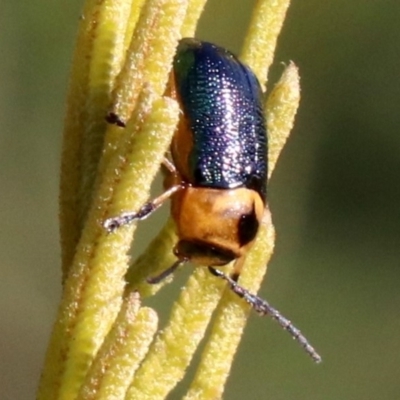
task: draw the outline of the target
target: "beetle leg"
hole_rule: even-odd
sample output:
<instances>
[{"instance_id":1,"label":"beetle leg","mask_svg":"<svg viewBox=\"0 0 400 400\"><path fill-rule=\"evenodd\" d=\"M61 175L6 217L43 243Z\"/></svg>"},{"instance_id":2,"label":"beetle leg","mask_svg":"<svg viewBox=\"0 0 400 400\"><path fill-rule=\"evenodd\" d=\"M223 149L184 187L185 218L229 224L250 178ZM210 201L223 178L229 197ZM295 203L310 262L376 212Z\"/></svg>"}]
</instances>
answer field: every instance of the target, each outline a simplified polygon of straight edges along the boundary
<instances>
[{"instance_id":1,"label":"beetle leg","mask_svg":"<svg viewBox=\"0 0 400 400\"><path fill-rule=\"evenodd\" d=\"M181 260L178 260L170 267L160 273L160 274L153 277L150 277L146 279L147 283L152 284L157 284L159 283L174 272L178 267L188 261L185 259Z\"/></svg>"},{"instance_id":2,"label":"beetle leg","mask_svg":"<svg viewBox=\"0 0 400 400\"><path fill-rule=\"evenodd\" d=\"M233 281L237 282L239 278L244 264L245 258L246 257L241 257L237 259L234 264L234 268L231 274L230 273L230 277Z\"/></svg>"},{"instance_id":3,"label":"beetle leg","mask_svg":"<svg viewBox=\"0 0 400 400\"><path fill-rule=\"evenodd\" d=\"M168 199L175 193L184 188L184 185L180 184L176 184L169 188L159 196L153 200L145 204L136 212L130 212L124 213L116 217L106 219L103 225L110 234L120 227L128 224L135 220L142 220L146 218L157 209Z\"/></svg>"},{"instance_id":4,"label":"beetle leg","mask_svg":"<svg viewBox=\"0 0 400 400\"><path fill-rule=\"evenodd\" d=\"M175 166L168 158L164 157L162 164L168 171L169 172L174 175L178 175L178 174L177 170Z\"/></svg>"},{"instance_id":5,"label":"beetle leg","mask_svg":"<svg viewBox=\"0 0 400 400\"><path fill-rule=\"evenodd\" d=\"M251 293L246 289L241 286L234 280L219 270L208 266L210 272L214 275L223 279L227 282L233 292L250 304L255 311L261 315L269 315L284 329L289 332L293 339L297 341L300 345L312 358L317 363L321 362L322 358L310 344L306 338L301 332L301 331L294 326L291 321L286 318L277 310L271 306L268 302L257 296Z\"/></svg>"}]
</instances>

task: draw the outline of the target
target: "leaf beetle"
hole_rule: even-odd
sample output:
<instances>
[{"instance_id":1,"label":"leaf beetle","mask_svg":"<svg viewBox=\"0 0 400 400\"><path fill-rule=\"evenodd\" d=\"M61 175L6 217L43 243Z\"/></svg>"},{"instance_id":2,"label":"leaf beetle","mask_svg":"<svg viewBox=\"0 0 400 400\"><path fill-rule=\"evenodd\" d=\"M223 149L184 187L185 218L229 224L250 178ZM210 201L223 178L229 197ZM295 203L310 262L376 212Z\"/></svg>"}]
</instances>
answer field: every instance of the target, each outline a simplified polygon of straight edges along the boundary
<instances>
[{"instance_id":1,"label":"leaf beetle","mask_svg":"<svg viewBox=\"0 0 400 400\"><path fill-rule=\"evenodd\" d=\"M138 212L126 213L106 220L104 226L110 232L132 221L146 218L167 199L171 199L171 213L176 225L178 241L173 250L179 260L159 275L148 279L148 283L157 283L173 272L177 267L189 261L199 265L207 265L211 273L227 281L234 293L243 298L260 314L269 315L291 334L317 363L322 359L297 328L264 300L237 284L243 258L253 244L266 206L267 176L267 136L261 87L254 73L232 53L211 43L189 38L180 40L174 60L167 93L179 102L182 112L171 146L171 161L165 157L164 166L167 171L165 182L165 192L155 199L145 204ZM214 267L225 265L235 260L235 271L230 277ZM111 115L109 121L124 126L117 116Z\"/></svg>"}]
</instances>

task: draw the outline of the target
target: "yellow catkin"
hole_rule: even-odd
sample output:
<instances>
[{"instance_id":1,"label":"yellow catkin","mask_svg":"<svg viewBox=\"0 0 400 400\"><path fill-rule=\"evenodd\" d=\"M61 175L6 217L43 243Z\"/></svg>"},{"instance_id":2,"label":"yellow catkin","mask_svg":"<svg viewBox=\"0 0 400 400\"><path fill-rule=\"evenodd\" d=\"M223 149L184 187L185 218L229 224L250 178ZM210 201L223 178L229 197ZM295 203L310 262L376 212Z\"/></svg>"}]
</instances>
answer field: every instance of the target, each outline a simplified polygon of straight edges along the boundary
<instances>
[{"instance_id":1,"label":"yellow catkin","mask_svg":"<svg viewBox=\"0 0 400 400\"><path fill-rule=\"evenodd\" d=\"M246 63L251 66L256 75L260 81L264 91L266 86L268 70L273 61L277 40L285 18L287 10L290 4L290 0L258 0L253 10L251 22L245 39L243 49L241 55L241 59Z\"/></svg>"},{"instance_id":2,"label":"yellow catkin","mask_svg":"<svg viewBox=\"0 0 400 400\"><path fill-rule=\"evenodd\" d=\"M155 94L161 96L164 92L180 32L187 7L187 0L147 0L142 7L139 19L136 25L130 45L126 53L124 66L117 78L113 92L110 111L114 113L123 121L128 121L135 106L138 96L142 89L143 85L150 85ZM121 129L113 125L109 125L106 132L103 157L104 163L100 164L99 171L100 175L114 151Z\"/></svg>"},{"instance_id":3,"label":"yellow catkin","mask_svg":"<svg viewBox=\"0 0 400 400\"><path fill-rule=\"evenodd\" d=\"M265 112L267 119L269 147L269 178L273 170L283 147L292 129L300 100L300 87L298 70L294 63L290 63L285 69L280 79L273 89L265 105Z\"/></svg>"},{"instance_id":4,"label":"yellow catkin","mask_svg":"<svg viewBox=\"0 0 400 400\"><path fill-rule=\"evenodd\" d=\"M86 216L92 196L97 169L101 154L107 125L105 116L111 102L111 95L114 85L115 78L121 69L124 58L124 35L128 22L128 18L132 0L104 0L95 15L94 28L92 34L93 38L93 44L90 55L90 63L88 81L88 91L84 109L85 117L84 129L81 152L81 161L82 175L78 197L79 220L83 222Z\"/></svg>"},{"instance_id":5,"label":"yellow catkin","mask_svg":"<svg viewBox=\"0 0 400 400\"><path fill-rule=\"evenodd\" d=\"M126 51L127 51L131 43L133 36L134 31L136 27L144 4L146 0L133 0L131 4L131 8L130 13L128 20L128 24L126 30L124 34L124 53L123 51L124 56L126 55Z\"/></svg>"},{"instance_id":6,"label":"yellow catkin","mask_svg":"<svg viewBox=\"0 0 400 400\"><path fill-rule=\"evenodd\" d=\"M93 31L95 27L92 22L93 17L100 7L95 0L87 0L80 21L72 67L68 93L64 126L60 178L59 214L63 280L64 280L72 260L76 245L79 239L81 227L78 209L78 196L82 176L80 155L85 123L85 115L84 111L88 92L90 63L90 55L92 50L94 39Z\"/></svg>"},{"instance_id":7,"label":"yellow catkin","mask_svg":"<svg viewBox=\"0 0 400 400\"><path fill-rule=\"evenodd\" d=\"M189 3L186 15L183 24L181 31L181 37L193 37L195 34L196 27L201 14L207 1L208 0L189 0Z\"/></svg>"},{"instance_id":8,"label":"yellow catkin","mask_svg":"<svg viewBox=\"0 0 400 400\"><path fill-rule=\"evenodd\" d=\"M88 99L92 90L93 54L96 48L99 31L98 18L100 14L107 19L110 15L109 11L116 16L111 18L120 18L126 4L130 4L130 0L118 1L114 2L111 10L105 10L110 2L99 2L95 0L86 0L80 20L75 51L73 59L64 126L63 137L63 145L61 162L59 208L61 252L62 256L62 281L66 279L81 232L83 222L80 207L80 196L82 182L85 178L84 163L82 159L82 150L84 145L88 116L87 109ZM53 393L59 388L63 361L54 356L47 359L51 366L43 371L39 391L39 398L53 398ZM107 35L115 38L115 30L120 24L108 27Z\"/></svg>"},{"instance_id":9,"label":"yellow catkin","mask_svg":"<svg viewBox=\"0 0 400 400\"><path fill-rule=\"evenodd\" d=\"M182 291L178 300L173 307L169 321L166 327L161 331L152 345L147 356L135 375L133 382L127 393L126 400L163 400L167 395L183 377L186 369L198 345L204 334L214 309L219 301L224 283L210 274L206 268L198 267L189 279Z\"/></svg>"},{"instance_id":10,"label":"yellow catkin","mask_svg":"<svg viewBox=\"0 0 400 400\"><path fill-rule=\"evenodd\" d=\"M123 228L113 235L107 235L102 225L106 217L131 208L138 209L144 202L148 195L148 191L170 142L178 117L178 105L170 99L155 100L148 114L138 111L137 116L126 129L126 140L121 145L121 150L110 163L104 175L93 205L93 214L88 217L87 228L84 232L76 256L76 265L79 271L83 267L89 275L85 278L84 287L79 298L79 308L76 314L73 331L74 341L70 344L67 363L60 392L61 398L72 399L85 375L86 371L116 316L124 286L124 278L128 265L128 253L135 225ZM110 199L110 187L113 191ZM140 140L142 135L147 140ZM146 171L145 175L140 171Z\"/></svg>"},{"instance_id":11,"label":"yellow catkin","mask_svg":"<svg viewBox=\"0 0 400 400\"><path fill-rule=\"evenodd\" d=\"M89 370L88 374L76 400L114 400L123 399L134 373L143 357L146 353L157 327L158 318L154 310L147 308L139 309L138 293L134 293L126 298L111 331L106 338Z\"/></svg>"},{"instance_id":12,"label":"yellow catkin","mask_svg":"<svg viewBox=\"0 0 400 400\"><path fill-rule=\"evenodd\" d=\"M59 399L73 399L99 346L102 342L117 314L120 305L124 284L123 278L128 265L127 253L131 243L134 225L120 229L113 235L107 235L102 225L106 217L122 208L139 207L147 198L150 185L158 169L164 154L168 147L178 118L178 105L170 99L151 100L155 97L150 94L141 101L131 124L126 129L126 139L122 140L120 153L113 158L104 174L80 242L70 276L67 280L57 319L49 346L42 386L47 382L46 373L52 365L60 370L56 379L60 382ZM140 140L140 136L132 131L140 132L147 140ZM54 393L49 398L58 398Z\"/></svg>"},{"instance_id":13,"label":"yellow catkin","mask_svg":"<svg viewBox=\"0 0 400 400\"><path fill-rule=\"evenodd\" d=\"M131 291L135 288L146 295L156 292L159 285L150 286L141 282L148 274L169 267L174 259L171 251L176 238L172 221L168 222L161 233L149 247L155 253L138 258L128 275L129 284L123 299L124 277L128 264L127 253L136 224L120 228L112 235L105 234L102 224L107 217L138 209L146 200L151 182L168 147L177 122L179 109L174 100L162 98L175 48L180 36L193 36L196 23L206 0L140 0L129 5L117 40L110 43L107 28L116 29L115 22L118 16L107 14L115 4L122 4L124 0L95 2L89 0L85 16L92 18L82 24L79 54L87 59L74 67L69 99L76 93L77 101L68 106L67 120L76 116L76 122L66 122L65 135L71 134L74 140L64 147L62 180L61 213L63 259L70 262L80 234L67 220L70 216L74 222L81 222L78 214L68 211L69 207L90 202L84 196L91 192L82 185L82 170L88 171L94 165L91 152L99 156L101 150L85 146L81 135L83 129L96 127L95 138L104 134L105 128L97 129L105 121L98 118L111 97L111 110L128 123L125 130L110 125L106 130L105 148L97 170L93 200L65 288L56 324L52 335L38 397L42 400L57 399L73 400L79 392L82 399L111 399L115 393L123 393L128 385L126 399L155 400L164 398L182 378L217 306L216 317L198 369L185 399L220 398L249 312L249 306L228 290L223 282L199 266L192 275L174 306L165 329L159 333L129 385L130 378L144 354L155 330L155 317L151 309L140 310L136 318L149 321L144 339L136 361L132 361L133 368L118 372L118 366L127 366L123 358L129 327L141 321L130 321L137 307L129 303L136 295ZM258 0L254 10L241 58L252 67L261 82L265 82L289 0ZM269 177L292 126L299 99L298 70L290 64L266 104L270 144ZM274 231L268 209L255 243L246 260L239 283L254 293L258 290L274 247ZM67 178L69 159L77 162L70 183ZM102 53L111 54L116 49L115 59L106 58L107 67L102 66ZM89 167L81 163L81 154L88 154ZM79 108L87 99L91 99L83 114ZM116 317L117 321L105 342L103 342ZM156 267L145 265L157 263L161 256L164 261ZM102 21L96 34L96 18ZM112 95L109 84L111 80L115 83ZM84 122L87 112L93 119ZM74 127L79 129L75 136L71 133ZM141 338L132 335L132 343ZM87 374L94 359L93 370ZM107 18L101 20L102 11ZM108 4L110 8L98 8Z\"/></svg>"},{"instance_id":14,"label":"yellow catkin","mask_svg":"<svg viewBox=\"0 0 400 400\"><path fill-rule=\"evenodd\" d=\"M144 82L150 82L155 93L159 95L163 93L168 77L168 72L172 63L175 48L180 37L181 25L185 15L187 6L187 0L148 0L143 7L141 15L137 24L131 44L128 51L124 67L117 80L113 96L112 111L125 121L129 118L139 93Z\"/></svg>"}]
</instances>

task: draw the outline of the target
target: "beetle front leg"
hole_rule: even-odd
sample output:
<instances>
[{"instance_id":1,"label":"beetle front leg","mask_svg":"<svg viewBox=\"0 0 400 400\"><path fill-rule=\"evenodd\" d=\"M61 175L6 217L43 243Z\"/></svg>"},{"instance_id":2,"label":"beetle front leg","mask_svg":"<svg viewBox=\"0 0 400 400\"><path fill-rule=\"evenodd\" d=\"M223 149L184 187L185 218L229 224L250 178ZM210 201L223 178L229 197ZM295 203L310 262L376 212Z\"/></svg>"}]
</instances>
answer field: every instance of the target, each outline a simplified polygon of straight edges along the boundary
<instances>
[{"instance_id":1,"label":"beetle front leg","mask_svg":"<svg viewBox=\"0 0 400 400\"><path fill-rule=\"evenodd\" d=\"M175 166L168 158L164 157L163 161L162 162L163 167L168 171L166 172L168 172L175 177L179 176L177 170Z\"/></svg>"},{"instance_id":2,"label":"beetle front leg","mask_svg":"<svg viewBox=\"0 0 400 400\"><path fill-rule=\"evenodd\" d=\"M169 188L159 196L151 201L145 204L136 212L130 212L124 213L116 217L106 219L103 225L110 234L120 227L128 224L136 220L143 220L149 216L157 209L168 199L174 194L184 188L184 184L176 184Z\"/></svg>"}]
</instances>

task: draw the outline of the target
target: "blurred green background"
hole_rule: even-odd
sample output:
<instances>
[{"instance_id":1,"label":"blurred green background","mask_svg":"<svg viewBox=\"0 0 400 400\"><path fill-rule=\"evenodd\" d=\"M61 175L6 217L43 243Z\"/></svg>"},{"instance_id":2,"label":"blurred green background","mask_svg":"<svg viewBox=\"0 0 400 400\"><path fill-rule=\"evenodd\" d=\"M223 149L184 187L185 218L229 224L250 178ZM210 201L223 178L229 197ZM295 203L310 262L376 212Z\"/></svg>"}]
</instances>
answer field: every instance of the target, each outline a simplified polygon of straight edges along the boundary
<instances>
[{"instance_id":1,"label":"blurred green background","mask_svg":"<svg viewBox=\"0 0 400 400\"><path fill-rule=\"evenodd\" d=\"M323 2L316 0L293 0L279 44L274 67L270 77L270 86L283 69L282 64L292 60L299 66L302 79L302 100L295 129L282 155L269 187L269 198L277 233L276 250L261 294L299 326L324 358L322 365L315 365L287 335L269 319L252 316L237 355L225 394L226 399L265 399L382 400L400 398L400 271L400 137L399 133L400 119L400 2L396 0L335 0ZM0 15L0 160L0 247L2 275L0 281L0 398L6 400L33 399L60 292L60 282L57 207L58 174L64 105L70 62L82 1L56 1L34 0L27 2L3 0ZM235 51L239 51L254 0L210 0L199 28L198 37L216 42ZM178 281L159 296L176 296L180 285ZM156 235L147 224L145 241ZM169 397L180 398L181 388Z\"/></svg>"}]
</instances>

